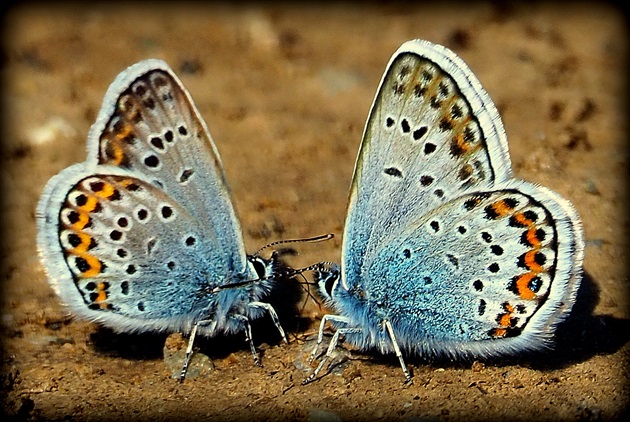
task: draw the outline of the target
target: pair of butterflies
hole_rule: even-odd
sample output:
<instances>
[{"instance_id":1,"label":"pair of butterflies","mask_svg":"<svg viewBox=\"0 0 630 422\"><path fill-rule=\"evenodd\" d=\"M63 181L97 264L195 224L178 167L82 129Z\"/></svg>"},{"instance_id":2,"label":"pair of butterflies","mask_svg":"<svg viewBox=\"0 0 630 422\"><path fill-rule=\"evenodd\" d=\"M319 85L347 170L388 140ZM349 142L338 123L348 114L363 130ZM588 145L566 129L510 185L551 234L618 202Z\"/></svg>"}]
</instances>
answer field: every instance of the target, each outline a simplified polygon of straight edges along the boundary
<instances>
[{"instance_id":1,"label":"pair of butterflies","mask_svg":"<svg viewBox=\"0 0 630 422\"><path fill-rule=\"evenodd\" d=\"M581 278L584 244L580 220L571 204L548 189L513 178L505 133L495 106L465 63L447 48L416 39L403 44L391 58L371 108L355 168L344 231L341 265L319 265L316 273L320 294L336 313L323 316L312 358L316 358L327 320L337 328L326 355L305 382L313 381L331 354L340 335L357 348L397 354L407 381L411 380L403 354L481 359L541 349L550 346L556 326L570 313ZM251 340L250 321L268 313L285 339L274 308L265 301L281 278L298 273L281 264L274 253L269 260L257 254L247 255L219 156L205 124L181 82L163 61L146 59L122 72L108 89L99 116L88 134L88 160L65 169L48 182L37 209L39 251L53 289L76 315L122 332L175 331L190 333L183 378L196 334L211 336L244 331L257 363L258 356Z\"/></svg>"}]
</instances>

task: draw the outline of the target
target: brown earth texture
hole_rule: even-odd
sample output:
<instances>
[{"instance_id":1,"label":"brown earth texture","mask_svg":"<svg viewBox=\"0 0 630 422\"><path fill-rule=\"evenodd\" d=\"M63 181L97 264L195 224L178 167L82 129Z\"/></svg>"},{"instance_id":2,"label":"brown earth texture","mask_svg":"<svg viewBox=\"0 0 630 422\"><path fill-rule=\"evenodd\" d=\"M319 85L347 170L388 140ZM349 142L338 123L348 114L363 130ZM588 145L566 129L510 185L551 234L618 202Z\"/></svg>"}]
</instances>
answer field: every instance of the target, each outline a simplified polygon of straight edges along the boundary
<instances>
[{"instance_id":1,"label":"brown earth texture","mask_svg":"<svg viewBox=\"0 0 630 422\"><path fill-rule=\"evenodd\" d=\"M567 420L616 420L627 416L629 339L628 250L628 26L622 11L605 2L445 3L307 4L136 3L106 2L91 7L55 2L18 4L4 11L2 26L2 224L2 412L14 420L290 420L319 421L372 420ZM573 202L585 229L585 274L572 315L558 332L556 350L502 362L428 362L417 356L406 356L415 383L406 385L396 358L339 346L329 367L310 385L300 384L312 369L307 360L324 308L301 291L304 284L290 283L273 299L290 341L284 345L267 317L254 322L252 335L264 366L256 367L243 334L201 339L187 379L182 384L170 376L179 367L186 339L176 334L120 334L73 317L50 288L36 249L35 208L46 182L65 167L85 160L85 141L107 88L121 70L145 58L160 58L169 63L191 93L217 144L239 216L247 250L251 252L272 241L334 233L333 241L292 246L299 254L285 256L294 268L325 260L339 262L349 187L365 121L377 87L390 55L405 41L419 37L452 48L471 67L495 103L505 124L515 176L545 185Z\"/></svg>"}]
</instances>

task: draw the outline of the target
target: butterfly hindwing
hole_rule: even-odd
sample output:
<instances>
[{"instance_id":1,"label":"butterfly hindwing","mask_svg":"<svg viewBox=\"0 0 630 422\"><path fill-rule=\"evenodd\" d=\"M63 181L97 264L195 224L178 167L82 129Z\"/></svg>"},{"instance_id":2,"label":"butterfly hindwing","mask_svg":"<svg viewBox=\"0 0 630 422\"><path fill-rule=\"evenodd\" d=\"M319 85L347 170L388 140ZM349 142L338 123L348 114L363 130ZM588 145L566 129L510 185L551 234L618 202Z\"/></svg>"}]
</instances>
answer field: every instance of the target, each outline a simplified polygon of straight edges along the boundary
<instances>
[{"instance_id":1,"label":"butterfly hindwing","mask_svg":"<svg viewBox=\"0 0 630 422\"><path fill-rule=\"evenodd\" d=\"M573 302L582 269L575 258L581 256L581 231L576 227L575 216L564 200L546 189L525 182L513 180L500 190L470 193L451 200L385 239L383 248L367 270L363 285L372 300L382 302L390 318L404 335L400 336L400 344L423 355L470 356L486 357L539 348L551 342L553 329L566 315L566 305Z\"/></svg>"},{"instance_id":2,"label":"butterfly hindwing","mask_svg":"<svg viewBox=\"0 0 630 422\"><path fill-rule=\"evenodd\" d=\"M51 200L39 209L48 216L41 223L40 242L47 244L42 249L54 286L65 302L72 305L76 312L89 319L104 322L111 326L121 326L120 331L144 330L153 326L157 329L181 329L185 321L191 321L201 310L197 301L210 289L226 282L225 275L230 273L222 259L218 238L206 235L209 231L180 204L157 187L120 169L101 166L111 174L84 175L82 165L77 165L61 172L50 196ZM42 235L55 231L52 235Z\"/></svg>"}]
</instances>

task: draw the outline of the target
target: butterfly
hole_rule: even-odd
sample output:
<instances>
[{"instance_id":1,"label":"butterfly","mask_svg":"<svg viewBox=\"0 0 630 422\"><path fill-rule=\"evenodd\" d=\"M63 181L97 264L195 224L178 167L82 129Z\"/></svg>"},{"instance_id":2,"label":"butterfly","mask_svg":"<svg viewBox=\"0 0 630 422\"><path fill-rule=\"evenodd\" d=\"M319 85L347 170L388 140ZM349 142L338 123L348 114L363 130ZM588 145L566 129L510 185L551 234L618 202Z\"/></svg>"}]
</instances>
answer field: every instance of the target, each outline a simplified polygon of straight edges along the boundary
<instances>
[{"instance_id":1,"label":"butterfly","mask_svg":"<svg viewBox=\"0 0 630 422\"><path fill-rule=\"evenodd\" d=\"M328 360L340 337L360 350L375 349L383 354L396 353L407 382L412 381L403 355L415 355L453 359L483 359L515 355L552 346L556 326L569 315L581 280L584 244L581 222L571 203L544 187L513 177L506 136L498 111L468 66L456 54L444 47L420 39L404 43L393 55L381 81L366 124L352 182L343 237L341 265L317 274L319 290L326 304L336 312L323 316L311 361L315 360L327 321L337 328L324 358L303 383L312 382Z\"/></svg>"},{"instance_id":2,"label":"butterfly","mask_svg":"<svg viewBox=\"0 0 630 422\"><path fill-rule=\"evenodd\" d=\"M246 254L241 231L217 149L205 124L183 84L164 61L150 59L135 64L121 73L108 89L99 114L88 135L86 161L66 168L48 181L37 207L38 249L52 288L76 315L120 332L176 332L191 333L185 360L180 379L184 379L196 333L209 337L224 333L245 332L256 364L260 361L252 340L250 321L268 313L285 343L286 336L273 307L266 301L279 279L297 274L279 260L276 252L269 258Z\"/></svg>"}]
</instances>

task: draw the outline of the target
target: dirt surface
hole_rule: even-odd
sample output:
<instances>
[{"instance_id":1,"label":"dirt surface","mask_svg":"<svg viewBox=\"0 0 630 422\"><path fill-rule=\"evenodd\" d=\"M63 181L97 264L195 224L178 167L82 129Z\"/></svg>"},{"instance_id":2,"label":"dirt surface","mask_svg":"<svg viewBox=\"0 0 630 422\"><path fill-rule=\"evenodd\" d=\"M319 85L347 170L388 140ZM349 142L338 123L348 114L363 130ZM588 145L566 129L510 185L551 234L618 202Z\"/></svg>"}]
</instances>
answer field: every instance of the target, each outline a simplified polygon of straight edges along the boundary
<instances>
[{"instance_id":1,"label":"dirt surface","mask_svg":"<svg viewBox=\"0 0 630 422\"><path fill-rule=\"evenodd\" d=\"M121 420L219 419L376 420L616 420L625 413L628 395L628 212L627 25L618 10L589 3L544 3L518 7L451 4L441 7L422 2L415 6L268 5L155 7L139 6L81 9L70 5L16 7L4 14L1 175L3 184L2 307L2 398L4 411L18 419ZM296 308L284 307L283 322L291 332L289 345L281 344L269 321L256 323L253 334L265 367L256 367L243 336L213 338L199 343L201 353L184 384L169 377L184 340L171 335L164 353L166 335L120 335L70 317L50 288L36 253L34 209L46 181L66 166L85 160L85 139L109 84L120 71L138 60L154 57L166 60L183 80L208 124L220 151L250 252L273 240L335 233L334 241L297 247L301 255L287 258L295 268L322 260L339 261L347 195L364 123L379 81L390 56L403 41L419 37L451 47L471 66L503 115L516 176L548 186L572 201L583 219L586 238L585 277L572 319L560 330L558 350L512 362L447 364L408 358L416 382L406 387L396 359L341 349L331 370L311 385L300 385L310 368L305 358L322 312L311 299L298 301Z\"/></svg>"}]
</instances>

